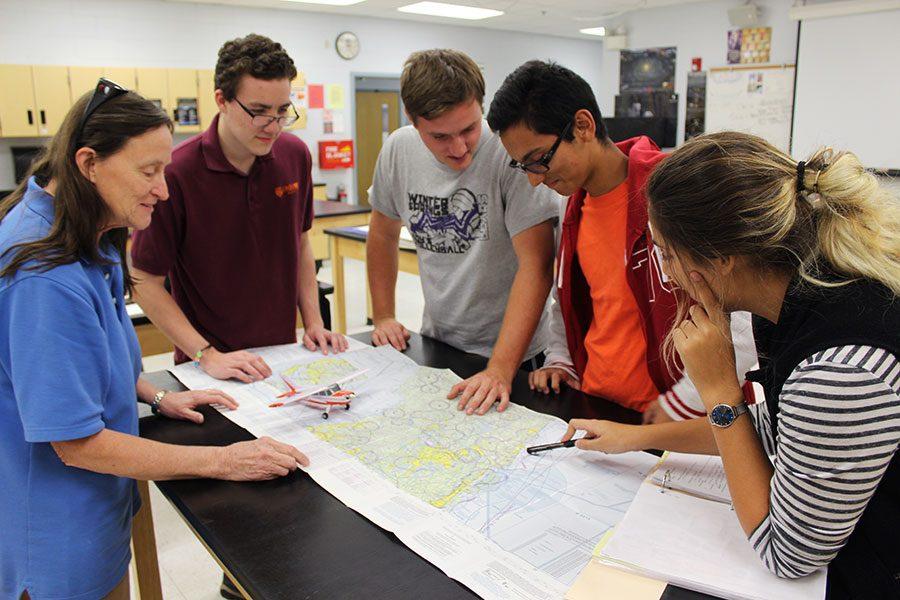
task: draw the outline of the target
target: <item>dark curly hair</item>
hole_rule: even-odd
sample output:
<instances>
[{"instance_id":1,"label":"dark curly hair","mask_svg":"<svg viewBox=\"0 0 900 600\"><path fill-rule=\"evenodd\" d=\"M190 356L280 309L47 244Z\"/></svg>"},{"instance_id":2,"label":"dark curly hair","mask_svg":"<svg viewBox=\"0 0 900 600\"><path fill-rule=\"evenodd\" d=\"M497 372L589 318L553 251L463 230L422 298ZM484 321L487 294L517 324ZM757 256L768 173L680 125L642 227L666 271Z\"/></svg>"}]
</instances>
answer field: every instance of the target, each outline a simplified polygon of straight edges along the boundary
<instances>
[{"instance_id":1,"label":"dark curly hair","mask_svg":"<svg viewBox=\"0 0 900 600\"><path fill-rule=\"evenodd\" d=\"M215 87L222 90L225 100L234 100L242 76L247 75L263 80L287 79L292 80L296 77L297 71L294 62L281 45L267 37L257 34L250 34L245 37L228 41L219 50L215 73Z\"/></svg>"}]
</instances>

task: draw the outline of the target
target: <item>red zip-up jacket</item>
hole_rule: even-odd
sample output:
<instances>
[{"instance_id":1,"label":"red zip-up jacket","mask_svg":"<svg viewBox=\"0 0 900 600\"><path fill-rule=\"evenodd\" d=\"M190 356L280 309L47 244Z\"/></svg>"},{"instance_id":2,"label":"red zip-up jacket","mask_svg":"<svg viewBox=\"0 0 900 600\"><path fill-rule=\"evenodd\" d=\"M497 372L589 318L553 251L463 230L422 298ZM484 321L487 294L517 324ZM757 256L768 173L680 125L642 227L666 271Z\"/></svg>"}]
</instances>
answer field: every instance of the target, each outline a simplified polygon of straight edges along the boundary
<instances>
[{"instance_id":1,"label":"red zip-up jacket","mask_svg":"<svg viewBox=\"0 0 900 600\"><path fill-rule=\"evenodd\" d=\"M654 167L665 155L647 136L640 136L615 144L628 158L628 204L625 258L627 267L626 278L637 304L646 341L648 373L660 393L670 389L675 381L665 363L661 351L662 343L676 316L676 298L669 283L664 283L660 265L655 255L648 225L647 199L644 191L647 180ZM583 205L587 192L583 189L570 196L563 223L557 263L557 293L565 327L568 349L578 376L582 381L587 362L587 353L584 342L594 316L590 288L578 261L577 244ZM673 373L680 374L680 365L676 365Z\"/></svg>"}]
</instances>

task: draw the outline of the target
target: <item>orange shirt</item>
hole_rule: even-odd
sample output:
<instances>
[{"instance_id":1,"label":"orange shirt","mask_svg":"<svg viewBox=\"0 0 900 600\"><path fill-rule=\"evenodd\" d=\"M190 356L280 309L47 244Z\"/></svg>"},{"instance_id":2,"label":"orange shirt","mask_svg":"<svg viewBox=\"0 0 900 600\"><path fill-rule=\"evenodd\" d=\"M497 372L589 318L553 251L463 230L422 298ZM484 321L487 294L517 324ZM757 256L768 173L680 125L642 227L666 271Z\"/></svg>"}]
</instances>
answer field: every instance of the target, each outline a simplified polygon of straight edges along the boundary
<instances>
[{"instance_id":1,"label":"orange shirt","mask_svg":"<svg viewBox=\"0 0 900 600\"><path fill-rule=\"evenodd\" d=\"M577 241L577 257L590 289L593 308L593 319L584 342L588 359L581 387L585 392L611 400L626 407L643 410L649 402L656 399L659 393L649 374L646 359L647 346L636 301L626 280L626 254L625 244L628 203L628 182L625 181L613 190L599 197L586 196Z\"/></svg>"}]
</instances>

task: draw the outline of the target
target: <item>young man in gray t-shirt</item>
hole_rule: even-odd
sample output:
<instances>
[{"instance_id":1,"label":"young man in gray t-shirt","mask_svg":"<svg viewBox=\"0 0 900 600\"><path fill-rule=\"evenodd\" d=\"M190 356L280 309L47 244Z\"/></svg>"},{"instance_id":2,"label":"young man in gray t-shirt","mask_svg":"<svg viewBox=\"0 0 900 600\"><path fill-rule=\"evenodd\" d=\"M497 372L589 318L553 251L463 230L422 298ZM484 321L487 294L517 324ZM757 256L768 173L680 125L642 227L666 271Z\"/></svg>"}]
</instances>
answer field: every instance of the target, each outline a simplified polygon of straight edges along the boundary
<instances>
[{"instance_id":1,"label":"young man in gray t-shirt","mask_svg":"<svg viewBox=\"0 0 900 600\"><path fill-rule=\"evenodd\" d=\"M447 398L459 398L458 407L482 415L498 400L501 412L508 404L512 380L523 359L540 357L547 344L547 298L553 279L554 229L561 197L546 188L533 189L509 167L509 156L483 119L484 82L479 67L466 55L450 49L415 52L405 63L401 81L401 97L412 125L396 130L386 142L378 158L369 199L373 210L367 245L367 264L375 328L372 338L375 345L388 344L404 350L409 333L394 317L398 243L401 226L406 225L416 244L425 304L422 333L465 351L489 357L488 368L451 388Z\"/></svg>"}]
</instances>

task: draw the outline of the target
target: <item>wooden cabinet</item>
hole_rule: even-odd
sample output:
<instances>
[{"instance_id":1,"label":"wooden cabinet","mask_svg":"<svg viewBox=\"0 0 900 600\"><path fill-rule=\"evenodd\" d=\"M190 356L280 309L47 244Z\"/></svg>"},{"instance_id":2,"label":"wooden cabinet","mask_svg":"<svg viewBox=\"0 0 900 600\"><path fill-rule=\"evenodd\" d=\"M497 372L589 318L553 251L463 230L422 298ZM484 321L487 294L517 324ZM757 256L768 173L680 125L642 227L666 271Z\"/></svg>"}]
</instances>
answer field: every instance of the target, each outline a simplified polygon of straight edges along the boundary
<instances>
[{"instance_id":1,"label":"wooden cabinet","mask_svg":"<svg viewBox=\"0 0 900 600\"><path fill-rule=\"evenodd\" d=\"M68 68L64 66L32 66L33 77L37 132L38 136L52 136L56 134L72 104L68 76Z\"/></svg>"},{"instance_id":2,"label":"wooden cabinet","mask_svg":"<svg viewBox=\"0 0 900 600\"><path fill-rule=\"evenodd\" d=\"M168 99L168 86L167 69L161 68L138 68L136 71L136 85L134 89L141 95L148 100L155 103L169 114Z\"/></svg>"},{"instance_id":3,"label":"wooden cabinet","mask_svg":"<svg viewBox=\"0 0 900 600\"><path fill-rule=\"evenodd\" d=\"M34 99L34 91L31 65L0 65L0 87L3 91L0 95L0 134L4 137L33 137L37 135L36 114Z\"/></svg>"},{"instance_id":4,"label":"wooden cabinet","mask_svg":"<svg viewBox=\"0 0 900 600\"><path fill-rule=\"evenodd\" d=\"M176 133L195 133L200 131L198 99L198 72L194 69L167 69L167 82L168 96L167 107L169 116L174 120Z\"/></svg>"},{"instance_id":5,"label":"wooden cabinet","mask_svg":"<svg viewBox=\"0 0 900 600\"><path fill-rule=\"evenodd\" d=\"M73 104L79 100L85 93L93 91L99 79L104 76L104 69L101 67L69 67L68 70L70 94Z\"/></svg>"},{"instance_id":6,"label":"wooden cabinet","mask_svg":"<svg viewBox=\"0 0 900 600\"><path fill-rule=\"evenodd\" d=\"M129 90L134 90L145 98L156 103L174 120L176 133L196 133L209 126L217 111L214 99L214 74L211 70L149 68L72 66L13 65L0 65L0 137L43 137L55 135L73 103L94 89L99 78L104 77Z\"/></svg>"},{"instance_id":7,"label":"wooden cabinet","mask_svg":"<svg viewBox=\"0 0 900 600\"><path fill-rule=\"evenodd\" d=\"M137 90L136 73L136 69L132 67L105 67L103 70L103 76L124 88L130 90Z\"/></svg>"},{"instance_id":8,"label":"wooden cabinet","mask_svg":"<svg viewBox=\"0 0 900 600\"><path fill-rule=\"evenodd\" d=\"M197 70L198 92L198 108L201 130L207 129L218 112L218 108L215 102L215 93L214 70Z\"/></svg>"},{"instance_id":9,"label":"wooden cabinet","mask_svg":"<svg viewBox=\"0 0 900 600\"><path fill-rule=\"evenodd\" d=\"M0 89L5 90L0 96L0 137L27 137L50 136L55 134L71 105L67 67L16 65L0 65Z\"/></svg>"}]
</instances>

